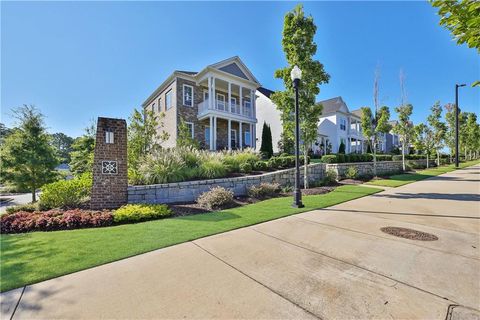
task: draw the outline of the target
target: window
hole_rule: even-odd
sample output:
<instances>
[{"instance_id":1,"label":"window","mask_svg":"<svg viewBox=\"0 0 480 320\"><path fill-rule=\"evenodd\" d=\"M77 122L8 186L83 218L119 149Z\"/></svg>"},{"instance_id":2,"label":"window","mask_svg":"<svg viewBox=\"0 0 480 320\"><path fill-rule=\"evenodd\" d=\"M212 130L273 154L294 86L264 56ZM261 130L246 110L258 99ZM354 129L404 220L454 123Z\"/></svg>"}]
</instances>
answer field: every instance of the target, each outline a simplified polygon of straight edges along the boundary
<instances>
[{"instance_id":1,"label":"window","mask_svg":"<svg viewBox=\"0 0 480 320\"><path fill-rule=\"evenodd\" d=\"M346 131L346 119L342 118L340 120L340 129L344 131Z\"/></svg>"},{"instance_id":2,"label":"window","mask_svg":"<svg viewBox=\"0 0 480 320\"><path fill-rule=\"evenodd\" d=\"M231 109L230 112L235 113L236 113L236 109L237 99L235 97L231 97L230 101L231 105Z\"/></svg>"},{"instance_id":3,"label":"window","mask_svg":"<svg viewBox=\"0 0 480 320\"><path fill-rule=\"evenodd\" d=\"M154 114L155 111L155 101L152 105L151 110Z\"/></svg>"},{"instance_id":4,"label":"window","mask_svg":"<svg viewBox=\"0 0 480 320\"><path fill-rule=\"evenodd\" d=\"M247 116L251 116L251 105L250 100L244 100L244 115Z\"/></svg>"},{"instance_id":5,"label":"window","mask_svg":"<svg viewBox=\"0 0 480 320\"><path fill-rule=\"evenodd\" d=\"M183 105L186 106L192 107L193 105L193 87L188 85L183 85Z\"/></svg>"},{"instance_id":6,"label":"window","mask_svg":"<svg viewBox=\"0 0 480 320\"><path fill-rule=\"evenodd\" d=\"M114 134L112 130L110 129L106 129L105 134L105 142L108 144L113 144L114 142Z\"/></svg>"},{"instance_id":7,"label":"window","mask_svg":"<svg viewBox=\"0 0 480 320\"><path fill-rule=\"evenodd\" d=\"M251 146L251 133L249 131L245 131L244 136L244 145Z\"/></svg>"},{"instance_id":8,"label":"window","mask_svg":"<svg viewBox=\"0 0 480 320\"><path fill-rule=\"evenodd\" d=\"M225 95L218 93L217 94L217 109L220 110L225 110Z\"/></svg>"},{"instance_id":9,"label":"window","mask_svg":"<svg viewBox=\"0 0 480 320\"><path fill-rule=\"evenodd\" d=\"M189 129L190 133L191 133L191 137L194 138L194 124L190 122L185 122L185 123Z\"/></svg>"},{"instance_id":10,"label":"window","mask_svg":"<svg viewBox=\"0 0 480 320\"><path fill-rule=\"evenodd\" d=\"M210 146L210 128L211 127L207 126L205 128L205 135L204 133L205 139L205 144L208 146Z\"/></svg>"},{"instance_id":11,"label":"window","mask_svg":"<svg viewBox=\"0 0 480 320\"><path fill-rule=\"evenodd\" d=\"M170 109L173 106L172 101L173 103L172 98L172 90L169 90L165 95L166 110Z\"/></svg>"},{"instance_id":12,"label":"window","mask_svg":"<svg viewBox=\"0 0 480 320\"><path fill-rule=\"evenodd\" d=\"M208 91L205 90L204 93L204 101L207 101L208 99Z\"/></svg>"},{"instance_id":13,"label":"window","mask_svg":"<svg viewBox=\"0 0 480 320\"><path fill-rule=\"evenodd\" d=\"M232 129L231 132L231 148L233 149L237 147L237 131L234 129Z\"/></svg>"}]
</instances>

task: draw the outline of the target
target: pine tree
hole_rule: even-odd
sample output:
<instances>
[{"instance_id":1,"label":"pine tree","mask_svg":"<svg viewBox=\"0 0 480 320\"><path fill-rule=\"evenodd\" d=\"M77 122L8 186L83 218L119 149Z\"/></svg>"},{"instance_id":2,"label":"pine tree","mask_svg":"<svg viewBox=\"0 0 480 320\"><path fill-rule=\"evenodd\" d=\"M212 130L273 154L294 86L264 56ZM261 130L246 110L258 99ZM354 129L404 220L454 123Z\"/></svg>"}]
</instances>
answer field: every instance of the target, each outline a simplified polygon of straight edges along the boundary
<instances>
[{"instance_id":1,"label":"pine tree","mask_svg":"<svg viewBox=\"0 0 480 320\"><path fill-rule=\"evenodd\" d=\"M10 135L6 137L1 149L2 159L2 176L3 181L11 183L21 189L26 189L31 191L32 197L32 202L36 202L36 190L42 186L55 180L58 176L55 168L58 164L54 149L51 144L50 137L45 128L43 115L33 106L22 105L24 106L14 109L15 116L19 122L19 126Z\"/></svg>"},{"instance_id":2,"label":"pine tree","mask_svg":"<svg viewBox=\"0 0 480 320\"><path fill-rule=\"evenodd\" d=\"M262 156L268 159L272 157L273 153L272 137L271 130L270 126L269 126L264 122L262 130L262 141L260 151L262 154Z\"/></svg>"}]
</instances>

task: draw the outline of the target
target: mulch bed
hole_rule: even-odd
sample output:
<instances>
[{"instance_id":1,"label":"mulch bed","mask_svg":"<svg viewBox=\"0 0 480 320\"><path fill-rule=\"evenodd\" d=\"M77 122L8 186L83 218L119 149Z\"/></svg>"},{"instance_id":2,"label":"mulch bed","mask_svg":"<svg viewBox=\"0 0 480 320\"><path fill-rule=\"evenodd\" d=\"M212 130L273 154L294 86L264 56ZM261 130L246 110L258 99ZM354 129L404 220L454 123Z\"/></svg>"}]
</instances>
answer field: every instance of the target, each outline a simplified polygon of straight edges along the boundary
<instances>
[{"instance_id":1,"label":"mulch bed","mask_svg":"<svg viewBox=\"0 0 480 320\"><path fill-rule=\"evenodd\" d=\"M173 216L179 217L184 216L213 212L219 210L208 210L194 202L192 203L186 203L168 204L169 208L173 211ZM245 196L241 197L235 197L233 204L228 207L221 208L221 210L226 209L233 208L255 203L266 199L259 200ZM316 187L308 189L302 189L302 195L318 195L325 194L334 190L336 186L324 186L322 187ZM278 197L288 197L293 196L293 191L285 193L283 192L278 194Z\"/></svg>"}]
</instances>

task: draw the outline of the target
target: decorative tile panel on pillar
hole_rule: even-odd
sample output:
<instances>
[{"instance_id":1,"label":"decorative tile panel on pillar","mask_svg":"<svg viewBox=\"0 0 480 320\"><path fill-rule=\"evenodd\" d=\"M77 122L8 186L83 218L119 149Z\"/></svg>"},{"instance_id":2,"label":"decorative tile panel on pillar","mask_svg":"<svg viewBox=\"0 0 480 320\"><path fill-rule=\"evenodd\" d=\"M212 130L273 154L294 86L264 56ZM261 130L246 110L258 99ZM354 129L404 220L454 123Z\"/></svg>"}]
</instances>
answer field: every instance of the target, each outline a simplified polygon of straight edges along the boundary
<instances>
[{"instance_id":1,"label":"decorative tile panel on pillar","mask_svg":"<svg viewBox=\"0 0 480 320\"><path fill-rule=\"evenodd\" d=\"M91 209L108 209L117 208L127 203L127 190L128 186L127 163L127 128L125 119L116 119L99 117L97 123L96 142L94 154L93 173L93 183L91 197Z\"/></svg>"}]
</instances>

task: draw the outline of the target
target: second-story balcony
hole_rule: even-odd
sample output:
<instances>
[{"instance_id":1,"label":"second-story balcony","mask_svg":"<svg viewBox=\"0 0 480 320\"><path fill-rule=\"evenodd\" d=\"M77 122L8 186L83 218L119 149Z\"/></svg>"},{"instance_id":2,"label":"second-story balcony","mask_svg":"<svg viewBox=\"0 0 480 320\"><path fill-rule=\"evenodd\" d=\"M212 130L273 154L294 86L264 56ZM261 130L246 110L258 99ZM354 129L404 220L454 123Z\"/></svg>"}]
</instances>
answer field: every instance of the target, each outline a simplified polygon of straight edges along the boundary
<instances>
[{"instance_id":1,"label":"second-story balcony","mask_svg":"<svg viewBox=\"0 0 480 320\"><path fill-rule=\"evenodd\" d=\"M210 104L209 98L198 104L198 117L200 118L209 115L209 114L213 115L224 116L228 118L244 118L250 121L255 120L253 114L251 105L249 101L244 101L243 106L236 103L229 103L225 101L216 99Z\"/></svg>"}]
</instances>

